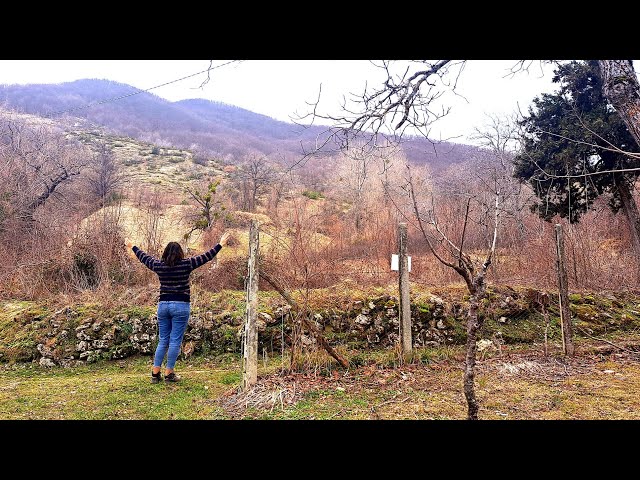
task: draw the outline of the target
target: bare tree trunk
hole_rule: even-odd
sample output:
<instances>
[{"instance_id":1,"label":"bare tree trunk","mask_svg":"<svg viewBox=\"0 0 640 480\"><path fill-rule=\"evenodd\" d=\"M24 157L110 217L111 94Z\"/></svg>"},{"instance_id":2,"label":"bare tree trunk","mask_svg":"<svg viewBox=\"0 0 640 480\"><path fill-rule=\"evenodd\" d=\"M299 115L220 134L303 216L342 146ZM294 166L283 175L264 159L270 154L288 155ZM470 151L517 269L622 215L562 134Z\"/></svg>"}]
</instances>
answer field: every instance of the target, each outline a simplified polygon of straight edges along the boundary
<instances>
[{"instance_id":1,"label":"bare tree trunk","mask_svg":"<svg viewBox=\"0 0 640 480\"><path fill-rule=\"evenodd\" d=\"M250 206L249 211L253 213L256 209L257 200L258 194L257 189L258 191L258 185L256 180L254 180L252 186L251 191L250 202Z\"/></svg>"},{"instance_id":2,"label":"bare tree trunk","mask_svg":"<svg viewBox=\"0 0 640 480\"><path fill-rule=\"evenodd\" d=\"M614 107L627 127L639 146L640 146L640 85L631 60L600 60L599 64L603 81L603 91L605 96Z\"/></svg>"},{"instance_id":3,"label":"bare tree trunk","mask_svg":"<svg viewBox=\"0 0 640 480\"><path fill-rule=\"evenodd\" d=\"M249 248L248 271L246 318L245 325L243 365L243 381L242 385L245 390L257 382L257 366L258 338L256 322L258 298L258 265L259 243L259 229L257 221L252 220L250 227L249 238Z\"/></svg>"},{"instance_id":4,"label":"bare tree trunk","mask_svg":"<svg viewBox=\"0 0 640 480\"><path fill-rule=\"evenodd\" d=\"M63 167L63 171L54 178L49 180L47 183L46 190L26 206L25 211L22 216L29 221L33 221L36 209L44 204L47 200L56 190L59 186L74 176L79 175L79 170L73 171L69 171Z\"/></svg>"},{"instance_id":5,"label":"bare tree trunk","mask_svg":"<svg viewBox=\"0 0 640 480\"><path fill-rule=\"evenodd\" d=\"M628 183L620 179L617 186L622 202L622 207L629 224L634 248L636 256L640 257L640 213Z\"/></svg>"},{"instance_id":6,"label":"bare tree trunk","mask_svg":"<svg viewBox=\"0 0 640 480\"><path fill-rule=\"evenodd\" d=\"M467 322L467 332L466 357L464 379L464 391L468 406L468 420L478 420L478 416L479 404L476 397L474 388L476 356L477 352L477 332L482 326L478 316L479 305L482 299L485 295L486 287L483 280L477 291L470 296L470 299Z\"/></svg>"},{"instance_id":7,"label":"bare tree trunk","mask_svg":"<svg viewBox=\"0 0 640 480\"><path fill-rule=\"evenodd\" d=\"M561 328L563 344L563 348L565 355L574 356L573 332L568 294L568 282L567 278L563 236L562 231L562 225L556 223L555 227L556 239L557 265L557 269L559 289L559 294L561 321Z\"/></svg>"},{"instance_id":8,"label":"bare tree trunk","mask_svg":"<svg viewBox=\"0 0 640 480\"><path fill-rule=\"evenodd\" d=\"M640 147L640 84L633 66L632 60L600 60L599 65L603 82L603 92L608 101L613 105L638 145ZM640 256L640 215L628 188L624 192L620 183L619 187L624 209L630 224L636 255Z\"/></svg>"}]
</instances>

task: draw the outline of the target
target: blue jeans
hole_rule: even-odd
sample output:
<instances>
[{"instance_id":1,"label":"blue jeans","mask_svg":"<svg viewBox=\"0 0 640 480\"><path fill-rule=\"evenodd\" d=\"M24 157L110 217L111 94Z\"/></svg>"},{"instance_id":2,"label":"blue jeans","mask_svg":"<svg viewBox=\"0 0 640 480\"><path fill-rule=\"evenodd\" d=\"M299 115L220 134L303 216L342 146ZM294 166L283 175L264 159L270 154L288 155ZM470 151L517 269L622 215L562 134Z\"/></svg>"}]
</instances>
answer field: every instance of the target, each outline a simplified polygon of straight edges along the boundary
<instances>
[{"instance_id":1,"label":"blue jeans","mask_svg":"<svg viewBox=\"0 0 640 480\"><path fill-rule=\"evenodd\" d=\"M158 335L159 339L154 358L154 367L161 367L165 354L167 357L166 368L173 370L178 356L180 352L182 340L187 326L190 315L190 303L179 301L161 301L158 303L157 316L159 333Z\"/></svg>"}]
</instances>

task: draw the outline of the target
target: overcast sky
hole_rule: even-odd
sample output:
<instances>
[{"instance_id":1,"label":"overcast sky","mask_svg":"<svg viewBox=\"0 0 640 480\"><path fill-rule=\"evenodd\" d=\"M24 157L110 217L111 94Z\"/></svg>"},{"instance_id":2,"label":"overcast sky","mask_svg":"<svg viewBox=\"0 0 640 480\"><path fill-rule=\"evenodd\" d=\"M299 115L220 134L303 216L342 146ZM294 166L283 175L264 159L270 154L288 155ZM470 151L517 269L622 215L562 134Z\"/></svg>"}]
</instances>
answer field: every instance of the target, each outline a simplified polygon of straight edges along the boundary
<instances>
[{"instance_id":1,"label":"overcast sky","mask_svg":"<svg viewBox=\"0 0 640 480\"><path fill-rule=\"evenodd\" d=\"M295 114L309 112L307 104L317 98L319 86L322 82L322 101L320 105L323 112L336 112L343 95L362 92L366 80L370 86L380 85L380 71L367 60L248 60L212 70L210 82L202 88L198 88L207 76L203 74L152 90L151 93L172 101L190 98L203 98L234 105L284 121L290 121ZM486 123L486 114L501 115L512 113L519 108L525 112L534 97L544 92L552 92L556 87L551 82L552 68L548 67L542 72L539 63L535 62L528 73L521 73L514 77L504 77L517 61L503 60L474 60L468 61L458 83L457 92L460 96L449 95L441 100L453 109L451 113L432 127L431 134L433 138L451 139L460 143L473 143L468 138L475 128ZM208 60L0 60L0 84L58 83L87 78L106 79L128 84L140 89L146 89L208 69ZM226 61L214 61L214 65L222 65Z\"/></svg>"}]
</instances>

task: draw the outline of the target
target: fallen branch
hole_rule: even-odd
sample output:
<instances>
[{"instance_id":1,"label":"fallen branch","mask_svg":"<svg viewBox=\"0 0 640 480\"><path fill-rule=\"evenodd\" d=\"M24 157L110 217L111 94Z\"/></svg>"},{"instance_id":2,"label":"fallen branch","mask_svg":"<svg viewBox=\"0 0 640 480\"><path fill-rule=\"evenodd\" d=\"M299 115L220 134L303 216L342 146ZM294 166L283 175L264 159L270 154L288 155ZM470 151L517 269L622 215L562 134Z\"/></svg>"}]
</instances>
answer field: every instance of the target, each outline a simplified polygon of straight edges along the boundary
<instances>
[{"instance_id":1,"label":"fallen branch","mask_svg":"<svg viewBox=\"0 0 640 480\"><path fill-rule=\"evenodd\" d=\"M612 346L628 353L634 354L635 355L639 355L639 353L634 351L618 345L612 342L605 339L596 337L591 335L583 329L581 327L577 327L582 333L591 338L598 341L604 342Z\"/></svg>"},{"instance_id":2,"label":"fallen branch","mask_svg":"<svg viewBox=\"0 0 640 480\"><path fill-rule=\"evenodd\" d=\"M312 322L308 319L306 315L301 315L301 319L305 326L312 334L317 341L334 359L338 361L343 368L347 369L349 366L349 362L334 350ZM299 305L279 282L266 272L260 270L259 275L271 285L274 287L293 309L299 312L301 309Z\"/></svg>"}]
</instances>

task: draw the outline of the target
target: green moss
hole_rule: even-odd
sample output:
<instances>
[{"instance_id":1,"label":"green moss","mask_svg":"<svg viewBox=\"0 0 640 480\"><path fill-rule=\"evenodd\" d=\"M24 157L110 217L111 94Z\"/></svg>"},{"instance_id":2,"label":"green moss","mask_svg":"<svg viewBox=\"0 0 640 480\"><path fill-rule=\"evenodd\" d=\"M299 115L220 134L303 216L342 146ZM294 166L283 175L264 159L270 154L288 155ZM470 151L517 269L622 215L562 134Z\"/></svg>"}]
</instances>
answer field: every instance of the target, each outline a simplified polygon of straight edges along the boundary
<instances>
[{"instance_id":1,"label":"green moss","mask_svg":"<svg viewBox=\"0 0 640 480\"><path fill-rule=\"evenodd\" d=\"M33 302L4 302L0 317L0 355L3 361L16 362L29 361L39 356L36 347L40 339L46 332L42 331L43 322L49 315L48 307L39 305Z\"/></svg>"},{"instance_id":2,"label":"green moss","mask_svg":"<svg viewBox=\"0 0 640 480\"><path fill-rule=\"evenodd\" d=\"M417 304L415 305L418 313L429 314L431 311L431 305L429 304Z\"/></svg>"},{"instance_id":3,"label":"green moss","mask_svg":"<svg viewBox=\"0 0 640 480\"><path fill-rule=\"evenodd\" d=\"M239 385L242 381L242 372L229 372L223 374L218 381L222 384L227 385Z\"/></svg>"},{"instance_id":4,"label":"green moss","mask_svg":"<svg viewBox=\"0 0 640 480\"><path fill-rule=\"evenodd\" d=\"M353 355L349 358L349 362L350 366L354 368L360 366L365 365L367 362L366 355L362 354L363 353L360 353Z\"/></svg>"},{"instance_id":5,"label":"green moss","mask_svg":"<svg viewBox=\"0 0 640 480\"><path fill-rule=\"evenodd\" d=\"M594 306L586 304L580 305L570 305L570 309L573 314L582 321L599 323L598 321L599 313Z\"/></svg>"},{"instance_id":6,"label":"green moss","mask_svg":"<svg viewBox=\"0 0 640 480\"><path fill-rule=\"evenodd\" d=\"M115 340L114 338L116 344L120 344L126 342L133 333L133 325L129 321L121 320L116 323L117 327L119 327L115 329Z\"/></svg>"},{"instance_id":7,"label":"green moss","mask_svg":"<svg viewBox=\"0 0 640 480\"><path fill-rule=\"evenodd\" d=\"M453 342L456 343L461 344L466 342L467 334L465 321L458 321L453 317L447 317L445 319L446 325L453 325L453 331L450 336L453 338Z\"/></svg>"},{"instance_id":8,"label":"green moss","mask_svg":"<svg viewBox=\"0 0 640 480\"><path fill-rule=\"evenodd\" d=\"M302 195L308 198L313 200L317 200L325 197L324 196L321 192L320 192L312 190L306 190L302 192Z\"/></svg>"},{"instance_id":9,"label":"green moss","mask_svg":"<svg viewBox=\"0 0 640 480\"><path fill-rule=\"evenodd\" d=\"M582 303L582 295L580 294L575 293L569 295L569 301L575 303Z\"/></svg>"},{"instance_id":10,"label":"green moss","mask_svg":"<svg viewBox=\"0 0 640 480\"><path fill-rule=\"evenodd\" d=\"M156 307L146 306L131 306L133 307L128 307L124 309L123 313L127 315L130 318L150 319L156 312Z\"/></svg>"}]
</instances>

